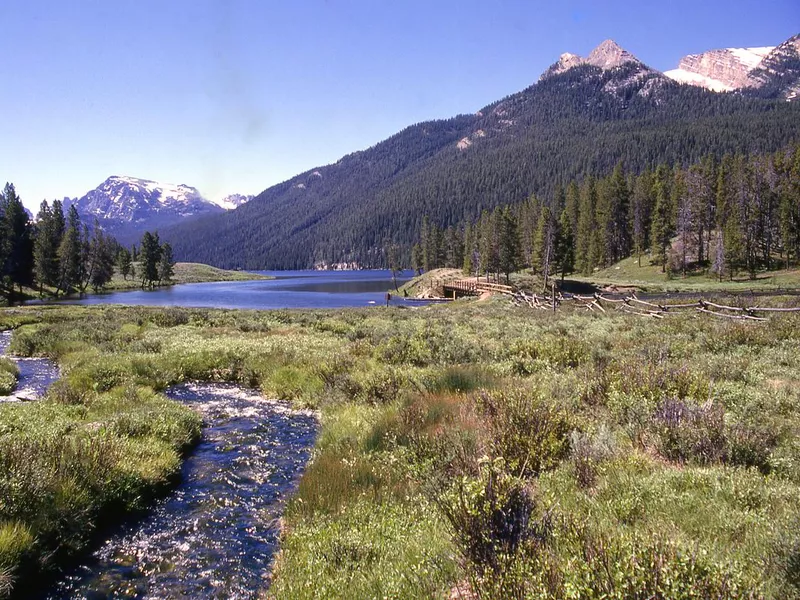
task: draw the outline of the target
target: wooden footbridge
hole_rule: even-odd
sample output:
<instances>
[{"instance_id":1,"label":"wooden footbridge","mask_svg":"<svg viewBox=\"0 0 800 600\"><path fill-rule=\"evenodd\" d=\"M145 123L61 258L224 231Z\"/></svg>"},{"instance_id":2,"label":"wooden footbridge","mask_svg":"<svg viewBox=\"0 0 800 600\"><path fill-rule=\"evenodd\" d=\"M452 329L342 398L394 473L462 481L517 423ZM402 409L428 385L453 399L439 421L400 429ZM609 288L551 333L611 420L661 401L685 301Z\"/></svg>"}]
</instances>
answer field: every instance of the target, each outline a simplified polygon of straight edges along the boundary
<instances>
[{"instance_id":1,"label":"wooden footbridge","mask_svg":"<svg viewBox=\"0 0 800 600\"><path fill-rule=\"evenodd\" d=\"M513 295L513 290L511 286L488 282L477 278L471 278L448 281L441 284L443 296L455 299L459 297L472 296L479 296L485 293L497 293L509 295Z\"/></svg>"}]
</instances>

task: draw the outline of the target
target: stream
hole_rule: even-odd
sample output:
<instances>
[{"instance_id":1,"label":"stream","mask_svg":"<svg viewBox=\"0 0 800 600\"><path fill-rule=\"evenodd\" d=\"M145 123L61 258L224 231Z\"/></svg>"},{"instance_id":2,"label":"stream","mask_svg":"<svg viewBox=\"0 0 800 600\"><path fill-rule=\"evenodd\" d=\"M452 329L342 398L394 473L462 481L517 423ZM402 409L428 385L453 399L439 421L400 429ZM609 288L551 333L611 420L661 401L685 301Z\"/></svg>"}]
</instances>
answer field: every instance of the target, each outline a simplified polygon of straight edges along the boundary
<instances>
[{"instance_id":1,"label":"stream","mask_svg":"<svg viewBox=\"0 0 800 600\"><path fill-rule=\"evenodd\" d=\"M17 388L10 396L0 396L0 402L34 400L42 397L51 384L59 377L59 370L53 362L45 358L20 358L12 357L19 369L20 373ZM0 331L0 355L6 356L12 335L12 330Z\"/></svg>"},{"instance_id":2,"label":"stream","mask_svg":"<svg viewBox=\"0 0 800 600\"><path fill-rule=\"evenodd\" d=\"M284 499L293 489L307 461L315 439L317 422L313 413L290 410L285 404L265 400L256 392L225 384L186 384L170 388L165 395L202 412L206 424L201 441L183 464L181 483L169 496L163 499L142 519L125 525L111 535L89 559L62 579L44 598L48 599L155 598L181 598L236 599L252 598L268 584L266 577L278 545L279 521Z\"/></svg>"},{"instance_id":3,"label":"stream","mask_svg":"<svg viewBox=\"0 0 800 600\"><path fill-rule=\"evenodd\" d=\"M308 459L316 437L318 421L313 412L292 410L286 403L266 400L257 392L231 384L181 384L168 389L164 394L200 412L204 420L203 437L182 464L180 484L141 517L129 520L108 532L94 551L64 573L50 589L33 596L47 600L124 598L151 599L238 599L253 598L269 584L267 577L279 542L279 519L287 496L293 491ZM20 389L11 397L0 400L38 398L58 376L58 368L48 359L14 359L21 369ZM5 355L12 333L0 332L0 351Z\"/></svg>"}]
</instances>

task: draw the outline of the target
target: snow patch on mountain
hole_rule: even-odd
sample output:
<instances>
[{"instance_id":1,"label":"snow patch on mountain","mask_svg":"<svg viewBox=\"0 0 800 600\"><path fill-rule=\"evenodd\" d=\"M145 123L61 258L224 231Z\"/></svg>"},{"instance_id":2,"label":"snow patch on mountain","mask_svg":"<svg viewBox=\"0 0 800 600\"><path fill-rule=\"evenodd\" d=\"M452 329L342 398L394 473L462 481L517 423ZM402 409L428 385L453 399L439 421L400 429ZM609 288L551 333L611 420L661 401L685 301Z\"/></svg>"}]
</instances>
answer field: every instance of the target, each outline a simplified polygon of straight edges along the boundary
<instances>
[{"instance_id":1,"label":"snow patch on mountain","mask_svg":"<svg viewBox=\"0 0 800 600\"><path fill-rule=\"evenodd\" d=\"M764 60L776 47L764 47L716 49L701 53L688 55L682 58L677 69L666 71L665 75L678 82L702 87L714 91L730 91L743 88L747 85L749 73L760 66Z\"/></svg>"},{"instance_id":2,"label":"snow patch on mountain","mask_svg":"<svg viewBox=\"0 0 800 600\"><path fill-rule=\"evenodd\" d=\"M739 62L751 70L758 66L761 62L776 47L772 46L765 47L745 48L732 48L726 49L730 52L739 60Z\"/></svg>"},{"instance_id":3,"label":"snow patch on mountain","mask_svg":"<svg viewBox=\"0 0 800 600\"><path fill-rule=\"evenodd\" d=\"M226 210L232 210L251 200L256 196L252 195L246 195L235 193L226 196L213 202L216 205Z\"/></svg>"},{"instance_id":4,"label":"snow patch on mountain","mask_svg":"<svg viewBox=\"0 0 800 600\"><path fill-rule=\"evenodd\" d=\"M664 71L664 75L679 83L693 85L705 88L717 92L731 91L733 87L721 81L696 73L680 69Z\"/></svg>"}]
</instances>

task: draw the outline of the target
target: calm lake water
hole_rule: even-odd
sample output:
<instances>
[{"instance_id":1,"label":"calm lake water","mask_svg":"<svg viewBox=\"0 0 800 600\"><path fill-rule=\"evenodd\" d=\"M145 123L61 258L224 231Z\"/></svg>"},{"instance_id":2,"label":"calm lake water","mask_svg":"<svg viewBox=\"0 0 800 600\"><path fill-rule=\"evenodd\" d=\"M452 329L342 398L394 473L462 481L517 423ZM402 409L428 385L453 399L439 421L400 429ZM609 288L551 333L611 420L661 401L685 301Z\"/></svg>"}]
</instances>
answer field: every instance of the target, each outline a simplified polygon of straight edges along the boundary
<instances>
[{"instance_id":1,"label":"calm lake water","mask_svg":"<svg viewBox=\"0 0 800 600\"><path fill-rule=\"evenodd\" d=\"M386 291L393 287L391 272L387 271L259 271L258 273L272 276L277 279L249 281L184 284L153 290L138 290L88 296L82 299L72 299L64 302L82 304L113 304L198 307L244 309L317 308L333 308L367 306L384 304ZM405 271L397 277L398 286L412 278L413 272ZM402 299L394 297L393 302L402 303Z\"/></svg>"}]
</instances>

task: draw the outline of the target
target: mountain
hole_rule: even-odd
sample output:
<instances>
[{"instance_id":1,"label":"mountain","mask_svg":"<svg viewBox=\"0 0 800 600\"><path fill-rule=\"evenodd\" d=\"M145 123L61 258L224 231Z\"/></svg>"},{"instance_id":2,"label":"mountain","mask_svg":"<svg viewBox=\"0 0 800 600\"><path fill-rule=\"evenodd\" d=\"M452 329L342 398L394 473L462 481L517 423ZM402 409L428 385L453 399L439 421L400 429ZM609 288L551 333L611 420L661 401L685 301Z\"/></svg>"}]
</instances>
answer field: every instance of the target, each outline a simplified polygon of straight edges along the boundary
<instances>
[{"instance_id":1,"label":"mountain","mask_svg":"<svg viewBox=\"0 0 800 600\"><path fill-rule=\"evenodd\" d=\"M756 90L766 97L777 97L795 101L800 93L800 33L775 48L753 69L748 74L747 88Z\"/></svg>"},{"instance_id":2,"label":"mountain","mask_svg":"<svg viewBox=\"0 0 800 600\"><path fill-rule=\"evenodd\" d=\"M441 228L476 218L482 210L524 200L532 194L549 196L556 186L588 175L605 175L621 160L631 172L663 162L688 164L708 154L720 155L727 152L770 152L800 137L800 103L732 94L718 94L699 87L678 84L609 40L601 44L586 58L566 53L531 86L470 114L416 124L367 149L347 155L333 164L317 167L265 190L251 201L228 213L204 217L164 230L161 235L172 243L178 258L233 268L310 268L313 264L356 263L367 267L384 265L383 248L388 240L407 248L418 238L424 215Z\"/></svg>"},{"instance_id":3,"label":"mountain","mask_svg":"<svg viewBox=\"0 0 800 600\"><path fill-rule=\"evenodd\" d=\"M221 199L213 203L226 210L232 210L251 200L256 196L252 195L245 195L236 193L225 196Z\"/></svg>"},{"instance_id":4,"label":"mountain","mask_svg":"<svg viewBox=\"0 0 800 600\"><path fill-rule=\"evenodd\" d=\"M717 92L740 90L751 95L794 100L800 91L800 35L796 35L778 46L771 46L748 48L731 48L712 50L698 54L692 54L682 58L677 69L666 71L665 75L678 82L702 87Z\"/></svg>"},{"instance_id":5,"label":"mountain","mask_svg":"<svg viewBox=\"0 0 800 600\"><path fill-rule=\"evenodd\" d=\"M216 202L206 200L196 188L183 184L172 184L125 176L112 176L80 198L64 200L65 210L72 203L81 215L90 219L97 218L103 229L115 236L123 245L137 241L143 232L156 230L200 216L219 214L242 205L253 197L239 194L232 194Z\"/></svg>"}]
</instances>

